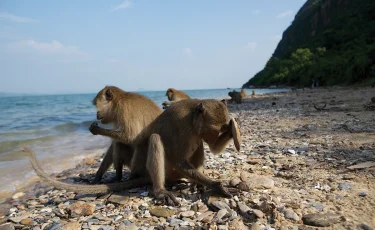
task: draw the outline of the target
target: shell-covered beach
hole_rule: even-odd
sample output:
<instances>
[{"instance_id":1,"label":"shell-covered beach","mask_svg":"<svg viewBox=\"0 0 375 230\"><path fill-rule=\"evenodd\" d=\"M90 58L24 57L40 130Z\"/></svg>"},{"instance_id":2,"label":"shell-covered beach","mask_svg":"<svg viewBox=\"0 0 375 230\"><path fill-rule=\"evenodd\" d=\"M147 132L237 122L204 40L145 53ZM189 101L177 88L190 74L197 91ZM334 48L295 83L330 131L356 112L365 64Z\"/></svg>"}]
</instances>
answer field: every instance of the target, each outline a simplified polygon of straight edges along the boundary
<instances>
[{"instance_id":1,"label":"shell-covered beach","mask_svg":"<svg viewBox=\"0 0 375 230\"><path fill-rule=\"evenodd\" d=\"M242 104L228 104L231 116L237 118L242 138L241 152L236 152L232 140L224 152L218 155L212 155L207 147L204 173L212 178L225 181L229 184L238 188L240 192L231 199L224 198L205 192L193 190L184 183L167 188L175 193L182 207L171 207L157 205L145 186L120 193L95 195L79 194L54 189L42 182L14 194L1 205L0 219L7 222L1 225L0 229L171 229L284 229L375 229L375 104L370 99L375 96L375 88L338 88L300 89L288 92L249 96L244 99ZM86 184L92 181L103 157L104 149L94 151L74 168L53 174L57 179L69 182ZM112 167L105 175L103 182L109 181L115 174Z\"/></svg>"}]
</instances>

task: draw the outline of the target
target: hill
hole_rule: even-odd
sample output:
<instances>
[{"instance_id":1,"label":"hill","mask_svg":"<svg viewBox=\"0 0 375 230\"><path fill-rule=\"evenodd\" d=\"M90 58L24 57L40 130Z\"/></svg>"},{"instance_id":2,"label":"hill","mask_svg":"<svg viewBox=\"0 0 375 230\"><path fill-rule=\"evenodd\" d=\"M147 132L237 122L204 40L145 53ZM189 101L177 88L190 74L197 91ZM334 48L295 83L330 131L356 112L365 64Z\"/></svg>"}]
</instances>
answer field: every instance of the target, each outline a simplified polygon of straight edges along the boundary
<instances>
[{"instance_id":1,"label":"hill","mask_svg":"<svg viewBox=\"0 0 375 230\"><path fill-rule=\"evenodd\" d=\"M348 0L308 0L301 8L296 15L292 23L284 32L282 38L265 67L246 83L241 87L257 86L255 87L275 85L295 86L299 87L311 85L313 80L318 80L320 85L326 85L375 84L375 0L360 0L356 1Z\"/></svg>"}]
</instances>

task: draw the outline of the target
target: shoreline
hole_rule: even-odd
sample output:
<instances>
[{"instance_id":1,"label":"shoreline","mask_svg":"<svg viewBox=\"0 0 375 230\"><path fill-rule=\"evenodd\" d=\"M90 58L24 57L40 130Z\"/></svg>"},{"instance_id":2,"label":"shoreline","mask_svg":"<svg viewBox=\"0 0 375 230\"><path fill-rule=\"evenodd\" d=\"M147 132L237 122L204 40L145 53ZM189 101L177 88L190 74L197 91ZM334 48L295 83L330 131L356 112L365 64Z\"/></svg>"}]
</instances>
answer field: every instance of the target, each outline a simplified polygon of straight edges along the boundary
<instances>
[{"instance_id":1,"label":"shoreline","mask_svg":"<svg viewBox=\"0 0 375 230\"><path fill-rule=\"evenodd\" d=\"M211 196L205 201L205 194L191 193L185 190L177 191L182 204L181 208L171 208L156 206L145 188L135 189L120 196L113 194L106 198L93 196L86 197L67 192L56 190L39 183L22 196L15 199L8 198L0 216L11 217L10 224L20 228L30 226L38 227L54 225L74 226L78 229L88 226L95 230L100 226L133 227L137 226L147 230L149 226L181 227L216 226L220 229L240 229L258 226L261 230L267 227L289 229L306 224L306 218L313 219L316 214L322 212L330 227L339 228L356 228L362 226L375 227L375 214L372 214L375 203L375 167L350 170L346 168L364 162L375 162L375 132L374 111L366 109L366 105L371 105L371 97L375 96L375 88L334 87L262 94L253 96L248 95L241 105L228 104L230 114L240 120L242 147L240 153L235 153L232 142L222 154L218 155L207 154L205 174L213 178L231 181L238 176L250 188L231 200ZM103 152L94 151L89 156L85 154L80 162L74 167L55 174L60 179L76 183L86 183L92 180L99 165ZM93 203L92 212L86 217L72 216L72 206L78 201ZM223 209L215 206L219 202L226 204L225 215L221 217L218 211ZM114 176L113 167L105 174L104 181L108 180ZM320 111L314 108L314 104L321 106L326 103L326 108ZM251 178L256 184L246 181L245 177ZM165 214L155 213L155 208ZM63 210L64 214L57 214L58 210Z\"/></svg>"}]
</instances>

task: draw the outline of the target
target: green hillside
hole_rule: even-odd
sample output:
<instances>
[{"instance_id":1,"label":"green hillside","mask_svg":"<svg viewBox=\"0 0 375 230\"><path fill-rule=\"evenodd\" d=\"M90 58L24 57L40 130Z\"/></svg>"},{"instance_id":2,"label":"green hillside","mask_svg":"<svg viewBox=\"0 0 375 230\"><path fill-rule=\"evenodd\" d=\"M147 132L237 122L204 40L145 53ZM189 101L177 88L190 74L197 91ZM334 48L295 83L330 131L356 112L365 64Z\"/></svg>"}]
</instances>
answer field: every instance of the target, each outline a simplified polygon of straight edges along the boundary
<instances>
[{"instance_id":1,"label":"green hillside","mask_svg":"<svg viewBox=\"0 0 375 230\"><path fill-rule=\"evenodd\" d=\"M259 72L242 86L245 88L252 86L260 86L281 85L302 87L311 85L313 79L317 79L320 85L339 85L362 84L367 85L375 83L375 0L308 0L302 7L297 14L292 24L284 31L283 36L272 56L266 64L264 69Z\"/></svg>"}]
</instances>

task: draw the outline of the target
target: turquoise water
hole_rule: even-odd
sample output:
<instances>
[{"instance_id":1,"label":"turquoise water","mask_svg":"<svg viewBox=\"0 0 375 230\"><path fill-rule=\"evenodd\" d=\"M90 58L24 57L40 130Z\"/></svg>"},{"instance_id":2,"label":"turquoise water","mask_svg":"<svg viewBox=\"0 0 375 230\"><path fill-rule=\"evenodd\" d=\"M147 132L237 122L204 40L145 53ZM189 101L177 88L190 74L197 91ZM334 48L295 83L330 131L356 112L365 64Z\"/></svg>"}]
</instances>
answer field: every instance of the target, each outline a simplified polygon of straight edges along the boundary
<instances>
[{"instance_id":1,"label":"turquoise water","mask_svg":"<svg viewBox=\"0 0 375 230\"><path fill-rule=\"evenodd\" d=\"M75 161L98 149L105 149L108 145L110 139L99 136L93 136L88 130L89 125L96 120L96 111L92 103L95 94L73 94L71 95L48 95L16 96L0 97L0 109L2 117L0 120L0 175L2 179L2 183L0 183L0 191L9 190L14 190L17 183L22 184L27 178L33 174L26 158L20 150L25 146L30 146L37 154L38 159L44 160L45 166L52 171L56 172L71 165ZM212 89L210 90L184 90L190 97L204 99L211 98L218 99L227 98L228 92L234 89ZM140 93L154 100L161 107L162 102L166 101L165 91L145 91ZM257 94L285 91L280 89L255 89ZM248 89L246 93L251 94L252 90Z\"/></svg>"}]
</instances>

